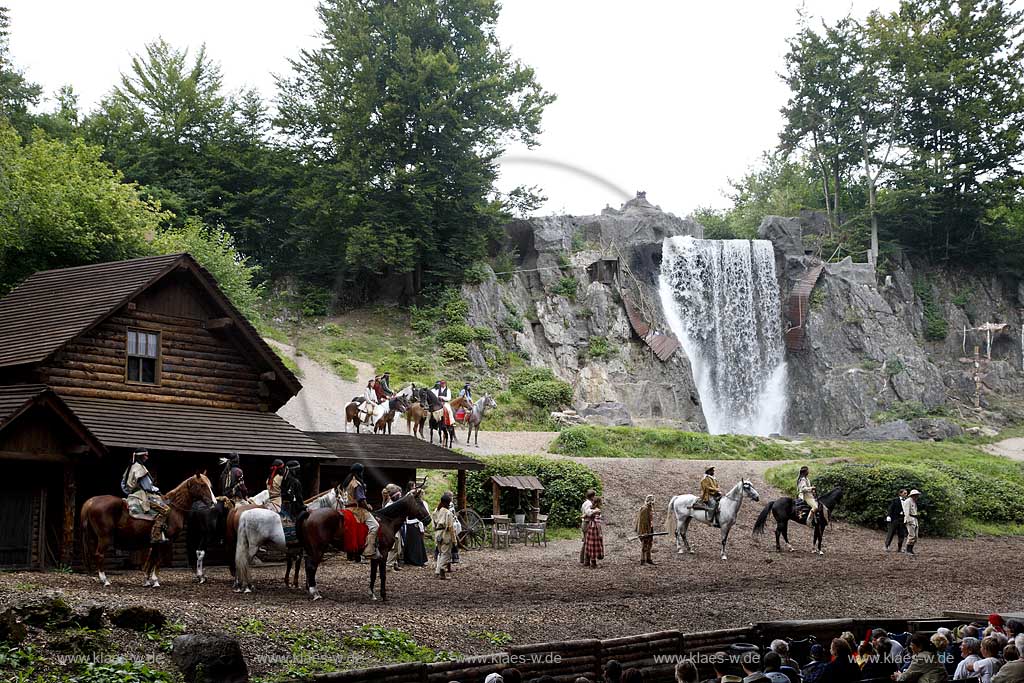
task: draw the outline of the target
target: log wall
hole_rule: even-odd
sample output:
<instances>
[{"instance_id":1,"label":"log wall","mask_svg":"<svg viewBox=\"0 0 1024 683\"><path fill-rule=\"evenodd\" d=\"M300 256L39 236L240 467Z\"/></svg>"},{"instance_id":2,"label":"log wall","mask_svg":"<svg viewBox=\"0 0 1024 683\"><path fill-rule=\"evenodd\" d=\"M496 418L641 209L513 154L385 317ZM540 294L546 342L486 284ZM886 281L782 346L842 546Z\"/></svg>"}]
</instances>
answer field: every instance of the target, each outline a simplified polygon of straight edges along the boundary
<instances>
[{"instance_id":1,"label":"log wall","mask_svg":"<svg viewBox=\"0 0 1024 683\"><path fill-rule=\"evenodd\" d=\"M640 668L647 683L670 683L674 681L675 663L684 658L695 657L702 674L710 668L703 661L735 644L750 643L764 650L775 637L803 638L812 636L822 643L848 629L860 637L870 628L881 627L893 632L950 623L948 619L934 620L914 620L883 618L804 621L766 622L740 628L688 633L672 630L611 639L567 641L515 646L506 651L487 655L471 655L455 661L398 664L317 675L308 680L344 683L443 683L449 681L478 683L490 674L515 666L522 674L523 681L549 674L558 683L572 683L579 676L601 681L604 664L611 660L618 660L624 668Z\"/></svg>"},{"instance_id":2,"label":"log wall","mask_svg":"<svg viewBox=\"0 0 1024 683\"><path fill-rule=\"evenodd\" d=\"M57 393L65 395L126 400L140 400L221 408L258 410L267 400L260 395L268 393L258 371L231 340L232 330L212 332L204 328L205 320L147 311L140 306L134 310L123 309L87 333L69 343L50 363L39 369L39 381L52 386ZM126 377L128 328L159 332L161 351L157 384L128 383Z\"/></svg>"}]
</instances>

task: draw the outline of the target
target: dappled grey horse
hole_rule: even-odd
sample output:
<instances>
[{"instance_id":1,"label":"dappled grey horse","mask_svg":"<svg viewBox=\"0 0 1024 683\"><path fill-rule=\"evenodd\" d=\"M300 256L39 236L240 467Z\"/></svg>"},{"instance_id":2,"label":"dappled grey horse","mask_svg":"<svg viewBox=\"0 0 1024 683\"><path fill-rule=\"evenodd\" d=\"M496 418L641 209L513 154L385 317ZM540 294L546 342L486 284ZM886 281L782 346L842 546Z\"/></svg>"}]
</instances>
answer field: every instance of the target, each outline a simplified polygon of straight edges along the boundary
<instances>
[{"instance_id":1,"label":"dappled grey horse","mask_svg":"<svg viewBox=\"0 0 1024 683\"><path fill-rule=\"evenodd\" d=\"M672 497L669 503L666 518L666 531L674 535L678 554L684 552L680 540L689 554L696 554L687 539L687 531L691 520L695 519L709 525L713 525L712 511L701 509L694 509L693 505L700 499L691 493ZM755 501L759 501L759 495L749 480L742 479L719 500L718 519L721 530L721 560L727 560L726 545L729 533L736 520L745 495Z\"/></svg>"}]
</instances>

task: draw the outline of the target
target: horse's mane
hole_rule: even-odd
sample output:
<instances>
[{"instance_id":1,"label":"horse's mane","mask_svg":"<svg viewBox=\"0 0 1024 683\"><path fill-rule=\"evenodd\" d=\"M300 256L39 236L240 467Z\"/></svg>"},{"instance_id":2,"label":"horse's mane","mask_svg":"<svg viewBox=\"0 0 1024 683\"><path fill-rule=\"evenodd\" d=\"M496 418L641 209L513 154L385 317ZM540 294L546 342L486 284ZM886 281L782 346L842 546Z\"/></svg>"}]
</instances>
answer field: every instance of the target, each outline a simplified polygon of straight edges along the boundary
<instances>
[{"instance_id":1,"label":"horse's mane","mask_svg":"<svg viewBox=\"0 0 1024 683\"><path fill-rule=\"evenodd\" d=\"M822 496L818 499L819 503L823 504L830 509L833 509L835 505L839 502L843 494L843 489L841 486L837 486L828 493Z\"/></svg>"},{"instance_id":2,"label":"horse's mane","mask_svg":"<svg viewBox=\"0 0 1024 683\"><path fill-rule=\"evenodd\" d=\"M163 495L164 499L169 501L180 509L185 508L184 498L187 493L187 484L195 477L204 480L208 487L210 485L209 479L201 474L197 474L188 477L172 489Z\"/></svg>"}]
</instances>

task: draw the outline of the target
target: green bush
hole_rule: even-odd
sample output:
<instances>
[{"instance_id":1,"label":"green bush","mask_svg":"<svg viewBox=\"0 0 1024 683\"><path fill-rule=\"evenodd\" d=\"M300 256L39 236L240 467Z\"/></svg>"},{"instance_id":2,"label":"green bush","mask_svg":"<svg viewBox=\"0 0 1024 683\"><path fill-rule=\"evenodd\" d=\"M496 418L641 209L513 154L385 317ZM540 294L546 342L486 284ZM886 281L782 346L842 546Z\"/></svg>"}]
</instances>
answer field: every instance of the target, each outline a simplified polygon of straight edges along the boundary
<instances>
[{"instance_id":1,"label":"green bush","mask_svg":"<svg viewBox=\"0 0 1024 683\"><path fill-rule=\"evenodd\" d=\"M523 332L524 327L522 318L517 315L514 315L510 313L510 314L506 316L501 324L501 328L508 331Z\"/></svg>"},{"instance_id":2,"label":"green bush","mask_svg":"<svg viewBox=\"0 0 1024 683\"><path fill-rule=\"evenodd\" d=\"M308 285L302 288L301 295L302 299L300 309L303 316L308 317L318 317L327 315L332 295L329 289L312 285Z\"/></svg>"},{"instance_id":3,"label":"green bush","mask_svg":"<svg viewBox=\"0 0 1024 683\"><path fill-rule=\"evenodd\" d=\"M821 496L836 486L842 486L844 494L835 512L836 517L860 525L880 529L886 527L885 518L889 503L900 488L916 488L922 492L918 504L922 531L934 535L954 535L961 530L965 497L962 488L949 475L925 465L894 464L874 462L839 462L832 464L815 465L814 482ZM769 483L795 496L795 484L800 464L792 464L770 469L767 476Z\"/></svg>"},{"instance_id":4,"label":"green bush","mask_svg":"<svg viewBox=\"0 0 1024 683\"><path fill-rule=\"evenodd\" d=\"M344 329L339 325L335 323L328 323L323 326L323 330L324 334L331 336L338 337L344 335Z\"/></svg>"},{"instance_id":5,"label":"green bush","mask_svg":"<svg viewBox=\"0 0 1024 683\"><path fill-rule=\"evenodd\" d=\"M572 403L573 389L568 383L558 380L545 380L531 383L524 388L523 393L530 402L540 407L553 409Z\"/></svg>"},{"instance_id":6,"label":"green bush","mask_svg":"<svg viewBox=\"0 0 1024 683\"><path fill-rule=\"evenodd\" d=\"M422 336L428 336L433 334L441 317L441 312L440 308L432 306L412 306L410 309L410 325L414 332Z\"/></svg>"},{"instance_id":7,"label":"green bush","mask_svg":"<svg viewBox=\"0 0 1024 683\"><path fill-rule=\"evenodd\" d=\"M463 271L463 281L470 285L477 285L485 283L491 279L492 273L489 267L485 263L476 262Z\"/></svg>"},{"instance_id":8,"label":"green bush","mask_svg":"<svg viewBox=\"0 0 1024 683\"><path fill-rule=\"evenodd\" d=\"M484 326L476 326L470 329L473 331L474 341L481 342L489 342L495 338L495 333L491 328Z\"/></svg>"},{"instance_id":9,"label":"green bush","mask_svg":"<svg viewBox=\"0 0 1024 683\"><path fill-rule=\"evenodd\" d=\"M447 362L451 362L455 363L468 361L468 352L465 345L456 343L449 342L442 344L440 351L441 357Z\"/></svg>"},{"instance_id":10,"label":"green bush","mask_svg":"<svg viewBox=\"0 0 1024 683\"><path fill-rule=\"evenodd\" d=\"M1024 484L990 474L984 474L943 462L929 462L931 466L946 474L960 486L964 493L963 515L984 522L1014 524L1024 523Z\"/></svg>"},{"instance_id":11,"label":"green bush","mask_svg":"<svg viewBox=\"0 0 1024 683\"><path fill-rule=\"evenodd\" d=\"M556 379L553 373L549 368L543 367L528 367L515 371L511 376L509 382L509 390L515 393L522 393L525 389L527 385L540 381L552 381Z\"/></svg>"},{"instance_id":12,"label":"green bush","mask_svg":"<svg viewBox=\"0 0 1024 683\"><path fill-rule=\"evenodd\" d=\"M554 527L575 527L579 525L579 510L588 488L601 492L601 481L587 466L567 460L553 460L539 456L498 456L482 458L487 466L482 470L468 472L467 479L467 496L469 506L486 517L492 513L492 487L489 478L495 475L535 475L546 488L540 498L541 514L548 514L548 523ZM517 504L529 506L529 494L524 492L521 500L517 500L518 494L514 491L504 491L500 507L504 513L513 514L517 511Z\"/></svg>"},{"instance_id":13,"label":"green bush","mask_svg":"<svg viewBox=\"0 0 1024 683\"><path fill-rule=\"evenodd\" d=\"M611 355L612 351L611 345L606 337L591 337L588 344L587 353L588 356L595 359L601 359L606 358Z\"/></svg>"},{"instance_id":14,"label":"green bush","mask_svg":"<svg viewBox=\"0 0 1024 683\"><path fill-rule=\"evenodd\" d=\"M930 341L942 341L947 337L948 325L942 309L934 299L931 282L925 278L918 278L913 285L914 292L922 302L924 325L924 338Z\"/></svg>"},{"instance_id":15,"label":"green bush","mask_svg":"<svg viewBox=\"0 0 1024 683\"><path fill-rule=\"evenodd\" d=\"M517 267L518 254L515 252L503 251L494 258L493 269L498 280L503 282L507 282L511 280Z\"/></svg>"},{"instance_id":16,"label":"green bush","mask_svg":"<svg viewBox=\"0 0 1024 683\"><path fill-rule=\"evenodd\" d=\"M563 276L555 285L551 291L553 294L563 296L571 302L576 302L578 294L579 283L574 276Z\"/></svg>"},{"instance_id":17,"label":"green bush","mask_svg":"<svg viewBox=\"0 0 1024 683\"><path fill-rule=\"evenodd\" d=\"M468 313L468 302L462 296L461 292L457 289L453 288L449 288L444 291L440 297L441 303L440 307L441 315L445 323L450 325L454 324L463 323Z\"/></svg>"},{"instance_id":18,"label":"green bush","mask_svg":"<svg viewBox=\"0 0 1024 683\"><path fill-rule=\"evenodd\" d=\"M437 335L437 340L441 343L451 343L464 345L468 344L476 339L476 334L475 329L464 323L457 323L448 325L440 330Z\"/></svg>"}]
</instances>

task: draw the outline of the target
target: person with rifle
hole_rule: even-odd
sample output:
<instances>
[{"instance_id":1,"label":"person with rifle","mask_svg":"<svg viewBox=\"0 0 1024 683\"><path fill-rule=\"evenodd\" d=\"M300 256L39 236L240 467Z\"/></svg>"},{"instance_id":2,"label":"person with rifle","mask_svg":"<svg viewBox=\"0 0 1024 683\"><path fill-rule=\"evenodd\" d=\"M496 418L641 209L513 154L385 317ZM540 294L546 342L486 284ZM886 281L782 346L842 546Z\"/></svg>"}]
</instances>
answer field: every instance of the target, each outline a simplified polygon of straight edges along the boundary
<instances>
[{"instance_id":1,"label":"person with rifle","mask_svg":"<svg viewBox=\"0 0 1024 683\"><path fill-rule=\"evenodd\" d=\"M655 565L651 556L652 551L654 534L653 521L653 511L655 500L655 495L647 495L645 499L645 503L640 509L635 519L634 529L641 542L641 554L640 565L646 564Z\"/></svg>"}]
</instances>

